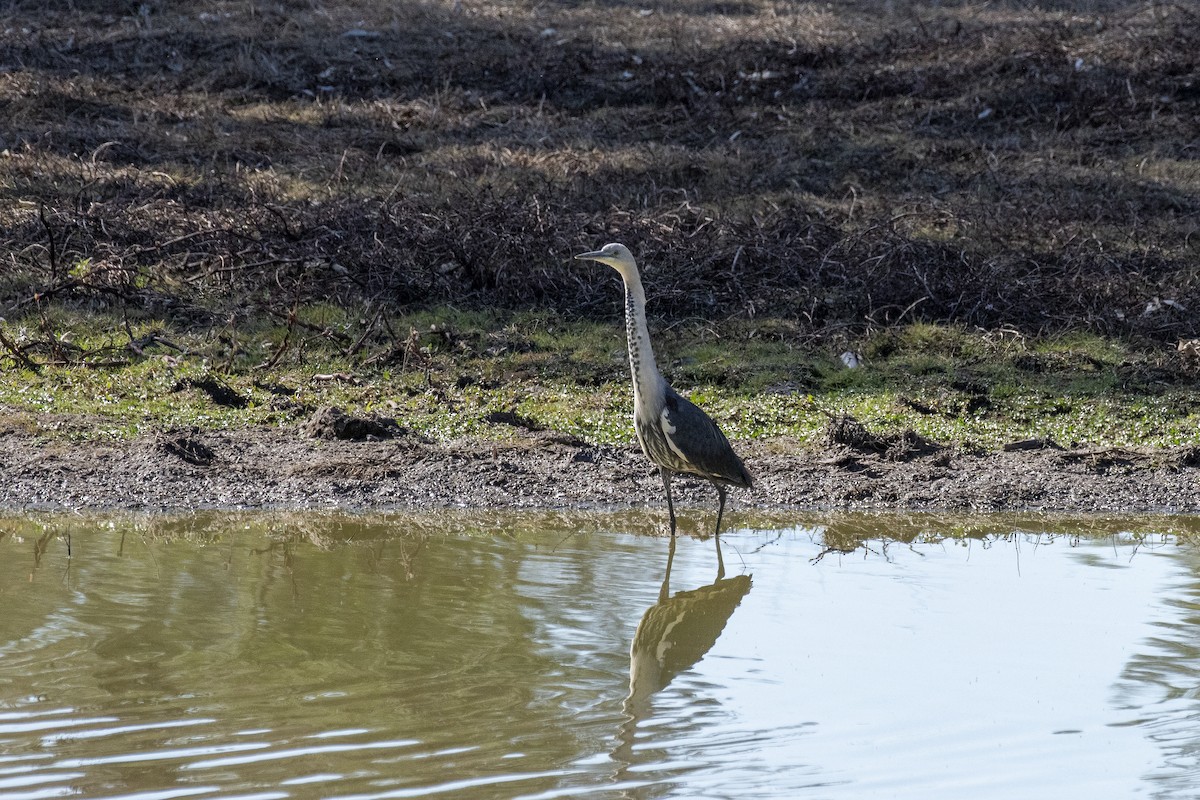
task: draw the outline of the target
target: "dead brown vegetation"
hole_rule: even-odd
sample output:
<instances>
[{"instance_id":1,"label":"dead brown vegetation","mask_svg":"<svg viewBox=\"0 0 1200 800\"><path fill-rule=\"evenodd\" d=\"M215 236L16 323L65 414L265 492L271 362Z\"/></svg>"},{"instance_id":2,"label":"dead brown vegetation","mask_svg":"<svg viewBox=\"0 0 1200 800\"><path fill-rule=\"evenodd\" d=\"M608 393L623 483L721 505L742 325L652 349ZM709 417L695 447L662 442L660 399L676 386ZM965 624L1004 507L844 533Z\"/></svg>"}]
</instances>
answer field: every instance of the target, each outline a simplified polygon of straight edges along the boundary
<instances>
[{"instance_id":1,"label":"dead brown vegetation","mask_svg":"<svg viewBox=\"0 0 1200 800\"><path fill-rule=\"evenodd\" d=\"M671 316L786 315L815 330L921 319L1036 332L1077 328L1170 341L1196 335L1200 299L1200 16L1190 4L1109 0L1034 3L794 2L685 0L648 4L601 0L564 3L253 0L123 3L14 1L0 3L0 300L10 318L44 307L105 308L203 326L314 301L404 309L443 302L613 314L611 280L570 262L571 253L621 238L643 258L656 313Z\"/></svg>"}]
</instances>

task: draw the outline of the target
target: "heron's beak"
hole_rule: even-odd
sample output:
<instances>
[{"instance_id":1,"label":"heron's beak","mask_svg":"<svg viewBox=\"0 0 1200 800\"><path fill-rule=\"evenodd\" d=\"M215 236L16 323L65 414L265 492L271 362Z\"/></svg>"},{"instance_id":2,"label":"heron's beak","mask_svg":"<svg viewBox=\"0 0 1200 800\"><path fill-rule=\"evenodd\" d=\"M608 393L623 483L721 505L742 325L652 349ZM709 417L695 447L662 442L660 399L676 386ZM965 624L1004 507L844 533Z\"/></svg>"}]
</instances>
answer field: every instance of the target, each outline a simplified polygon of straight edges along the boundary
<instances>
[{"instance_id":1,"label":"heron's beak","mask_svg":"<svg viewBox=\"0 0 1200 800\"><path fill-rule=\"evenodd\" d=\"M607 255L600 251L592 251L584 253L575 256L575 259L580 260L592 260L601 261L605 259Z\"/></svg>"}]
</instances>

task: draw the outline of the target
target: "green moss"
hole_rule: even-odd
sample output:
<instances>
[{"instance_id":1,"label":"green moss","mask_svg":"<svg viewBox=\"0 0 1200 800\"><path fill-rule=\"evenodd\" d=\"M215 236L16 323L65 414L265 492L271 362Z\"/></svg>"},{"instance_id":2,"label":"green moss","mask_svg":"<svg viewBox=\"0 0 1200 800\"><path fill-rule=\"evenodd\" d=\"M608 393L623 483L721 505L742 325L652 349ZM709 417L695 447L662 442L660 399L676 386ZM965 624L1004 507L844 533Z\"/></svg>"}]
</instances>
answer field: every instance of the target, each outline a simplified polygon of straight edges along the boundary
<instances>
[{"instance_id":1,"label":"green moss","mask_svg":"<svg viewBox=\"0 0 1200 800\"><path fill-rule=\"evenodd\" d=\"M30 357L45 364L37 372L22 368L0 353L0 406L6 415L32 416L48 436L130 437L162 428L297 424L319 406L333 404L353 412L382 414L436 441L468 437L502 440L518 435L516 427L487 421L494 411L513 411L537 427L561 431L597 444L631 443L631 402L621 323L562 319L546 314L462 313L446 308L383 320L348 314L334 306L312 306L296 314L308 327L265 319L203 334L157 328L101 316L72 317L62 310L52 319L3 324L7 337L16 342L63 340L63 364L54 364L46 347L29 348ZM1200 407L1184 374L1174 385L1163 377L1189 367L1165 354L1090 335L1031 340L928 325L868 333L860 339L801 346L784 319L654 330L663 371L679 390L694 397L734 439L783 438L819 443L830 415L848 413L883 433L909 428L932 439L993 448L1014 440L1044 436L1065 444L1126 446L1200 444ZM219 405L197 384L217 380L245 401L241 408ZM155 341L144 343L140 355L127 347L130 332L136 341L155 332L184 352ZM846 348L863 354L863 366L847 370L836 357ZM58 426L56 420L68 417L97 420L91 428Z\"/></svg>"}]
</instances>

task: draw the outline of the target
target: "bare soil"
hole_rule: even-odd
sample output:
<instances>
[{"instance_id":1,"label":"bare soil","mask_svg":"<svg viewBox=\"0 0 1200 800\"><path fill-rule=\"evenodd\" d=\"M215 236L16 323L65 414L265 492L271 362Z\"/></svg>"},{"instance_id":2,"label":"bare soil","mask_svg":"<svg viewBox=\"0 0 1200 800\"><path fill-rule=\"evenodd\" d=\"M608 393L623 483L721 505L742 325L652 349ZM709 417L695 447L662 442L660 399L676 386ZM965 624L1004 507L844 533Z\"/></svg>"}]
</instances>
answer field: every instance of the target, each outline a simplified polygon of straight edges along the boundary
<instances>
[{"instance_id":1,"label":"bare soil","mask_svg":"<svg viewBox=\"0 0 1200 800\"><path fill-rule=\"evenodd\" d=\"M0 430L0 508L175 511L209 508L332 508L372 510L461 506L475 508L584 508L664 505L660 480L636 448L594 447L551 432L530 433L506 444L470 442L434 444L407 437L355 441L311 439L297 428L255 428L216 432L180 432L111 443L47 441L19 427ZM736 444L757 481L754 490L730 492L731 511L781 508L1200 513L1200 448L1146 451L1057 449L1052 443L1029 442L1001 452L972 452L934 446L881 450L872 442L833 443L815 452L785 441L760 441ZM674 485L679 506L713 508L715 495L705 482L679 477ZM63 419L61 426L91 427L95 421Z\"/></svg>"},{"instance_id":2,"label":"bare soil","mask_svg":"<svg viewBox=\"0 0 1200 800\"><path fill-rule=\"evenodd\" d=\"M641 256L656 313L671 318L775 315L796 320L815 334L923 320L1038 333L1081 329L1170 345L1198 336L1200 199L1196 133L1200 115L1200 21L1193 3L1117 1L960 3L677 0L642 6L618 2L252 2L52 3L0 0L0 249L0 306L12 324L54 310L112 311L129 319L223 330L316 302L393 311L450 302L460 307L544 308L570 315L612 316L609 275L575 269L570 254L619 238Z\"/></svg>"}]
</instances>

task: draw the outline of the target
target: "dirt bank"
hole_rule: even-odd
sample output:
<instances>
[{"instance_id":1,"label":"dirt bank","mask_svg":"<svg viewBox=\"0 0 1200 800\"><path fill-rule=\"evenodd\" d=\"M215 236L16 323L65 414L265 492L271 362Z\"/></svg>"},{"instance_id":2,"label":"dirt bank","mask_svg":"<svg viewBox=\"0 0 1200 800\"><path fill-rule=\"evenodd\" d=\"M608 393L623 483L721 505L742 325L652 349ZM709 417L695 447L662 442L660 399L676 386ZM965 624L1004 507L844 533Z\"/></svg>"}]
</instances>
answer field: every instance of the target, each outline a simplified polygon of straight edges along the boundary
<instances>
[{"instance_id":1,"label":"dirt bank","mask_svg":"<svg viewBox=\"0 0 1200 800\"><path fill-rule=\"evenodd\" d=\"M393 439L354 441L313 439L296 429L264 428L149 436L109 443L47 438L28 422L0 426L0 508L183 510L202 508L342 508L358 510L454 506L489 508L662 505L660 480L635 448L594 447L556 434L532 434L506 444L467 442L433 444L405 436ZM805 448L787 440L738 444L758 484L752 492L731 492L731 508L1038 510L1080 512L1200 511L1200 452L1194 449L1143 451L1115 450L1065 450L1033 443L1009 451L984 453L934 447L900 452L851 443ZM714 501L710 487L698 481L677 479L677 503L708 507ZM77 420L59 425L86 425L89 421Z\"/></svg>"}]
</instances>

